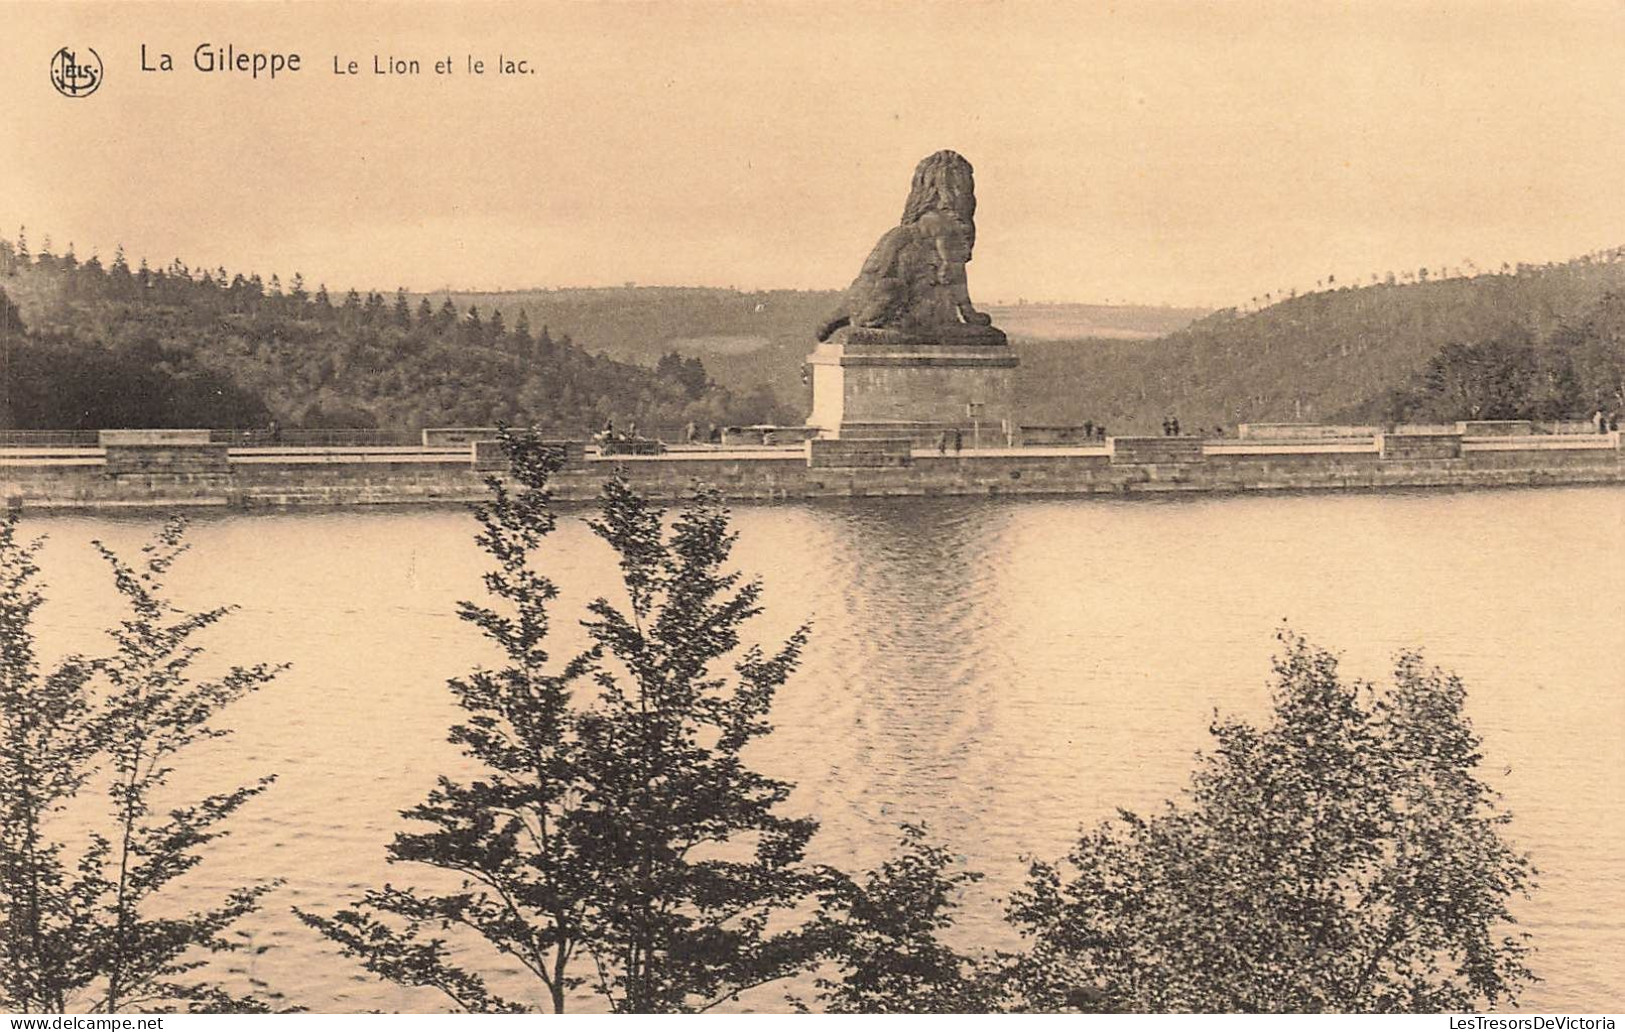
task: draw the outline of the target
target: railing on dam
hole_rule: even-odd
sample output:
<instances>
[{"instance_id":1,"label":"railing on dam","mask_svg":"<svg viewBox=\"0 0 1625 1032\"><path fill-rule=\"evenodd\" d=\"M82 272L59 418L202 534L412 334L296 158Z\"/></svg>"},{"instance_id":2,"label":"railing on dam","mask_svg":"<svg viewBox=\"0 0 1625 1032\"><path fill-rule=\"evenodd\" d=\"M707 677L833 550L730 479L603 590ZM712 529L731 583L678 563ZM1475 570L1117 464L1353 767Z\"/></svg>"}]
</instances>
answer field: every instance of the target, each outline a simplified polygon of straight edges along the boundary
<instances>
[{"instance_id":1,"label":"railing on dam","mask_svg":"<svg viewBox=\"0 0 1625 1032\"><path fill-rule=\"evenodd\" d=\"M1386 459L1454 459L1470 453L1541 453L1618 448L1619 432L1595 433L1592 423L1536 423L1528 421L1467 421L1454 424L1377 427L1294 424L1243 425L1235 437L1181 435L1113 437L1075 442L985 441L980 449L914 440L872 437L874 444L897 443L909 457L1107 457L1115 465L1181 465L1221 459L1371 455ZM209 448L234 463L275 464L473 463L478 469L491 469L490 459L474 460L495 442L496 428L463 427L422 430L218 430L0 431L0 462L10 465L91 464L115 450ZM816 462L805 431L795 436L740 435L723 442L661 443L643 436L608 439L564 432L544 433L544 439L572 443L573 461L696 461L708 459L779 459L807 456L810 464L825 466L839 453L853 450L843 436L840 449L819 451Z\"/></svg>"}]
</instances>

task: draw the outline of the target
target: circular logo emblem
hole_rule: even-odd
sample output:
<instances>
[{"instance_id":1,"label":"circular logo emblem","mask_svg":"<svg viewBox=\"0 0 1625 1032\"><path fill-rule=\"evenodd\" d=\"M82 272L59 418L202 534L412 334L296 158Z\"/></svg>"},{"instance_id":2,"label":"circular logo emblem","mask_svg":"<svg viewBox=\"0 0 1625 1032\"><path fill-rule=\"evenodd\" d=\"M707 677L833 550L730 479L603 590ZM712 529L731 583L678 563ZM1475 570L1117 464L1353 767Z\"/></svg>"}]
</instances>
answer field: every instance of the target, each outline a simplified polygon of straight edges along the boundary
<instances>
[{"instance_id":1,"label":"circular logo emblem","mask_svg":"<svg viewBox=\"0 0 1625 1032\"><path fill-rule=\"evenodd\" d=\"M97 52L91 48L76 49L63 47L53 55L50 68L52 84L58 92L67 97L83 97L94 93L101 84L103 76L103 64Z\"/></svg>"}]
</instances>

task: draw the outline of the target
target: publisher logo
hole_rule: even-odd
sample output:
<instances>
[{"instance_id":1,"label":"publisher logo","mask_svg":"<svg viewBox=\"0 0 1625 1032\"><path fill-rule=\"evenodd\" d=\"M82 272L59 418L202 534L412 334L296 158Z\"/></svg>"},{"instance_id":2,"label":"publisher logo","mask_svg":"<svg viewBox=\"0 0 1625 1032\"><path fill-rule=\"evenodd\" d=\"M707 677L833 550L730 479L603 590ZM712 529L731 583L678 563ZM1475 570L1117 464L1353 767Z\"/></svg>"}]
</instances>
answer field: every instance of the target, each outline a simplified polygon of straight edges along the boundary
<instances>
[{"instance_id":1,"label":"publisher logo","mask_svg":"<svg viewBox=\"0 0 1625 1032\"><path fill-rule=\"evenodd\" d=\"M50 70L52 84L59 93L70 98L85 97L95 92L102 82L103 74L103 64L96 50L87 47L78 49L63 47L53 55Z\"/></svg>"}]
</instances>

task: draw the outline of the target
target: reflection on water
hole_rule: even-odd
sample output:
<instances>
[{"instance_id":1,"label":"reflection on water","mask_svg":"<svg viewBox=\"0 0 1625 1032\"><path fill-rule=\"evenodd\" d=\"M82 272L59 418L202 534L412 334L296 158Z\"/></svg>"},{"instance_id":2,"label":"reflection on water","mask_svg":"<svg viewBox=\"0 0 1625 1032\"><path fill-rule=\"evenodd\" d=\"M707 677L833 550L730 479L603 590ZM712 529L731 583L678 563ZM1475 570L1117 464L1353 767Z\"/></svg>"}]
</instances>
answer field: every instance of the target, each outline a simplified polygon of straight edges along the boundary
<instances>
[{"instance_id":1,"label":"reflection on water","mask_svg":"<svg viewBox=\"0 0 1625 1032\"><path fill-rule=\"evenodd\" d=\"M762 768L800 784L790 806L821 818L814 858L846 866L872 863L890 848L898 821L923 821L989 876L965 911L967 941L1009 946L996 900L1022 876L1022 855L1059 856L1079 828L1124 807L1147 809L1180 790L1215 709L1257 718L1265 713L1273 634L1284 618L1313 641L1343 651L1346 671L1378 681L1396 649L1414 644L1464 676L1491 773L1517 816L1512 831L1543 871L1539 895L1519 909L1540 950L1530 1009L1607 1010L1625 990L1625 886L1616 859L1625 845L1625 816L1617 789L1625 770L1620 584L1625 584L1625 490L1577 488L1523 491L1139 500L881 500L739 508L737 565L765 577L767 610L751 633L770 642L810 619L814 641L775 710L776 730L756 756ZM469 773L443 735L457 715L443 681L494 657L452 607L480 590L471 520L459 511L394 511L209 516L193 528L194 555L171 579L183 604L239 601L242 611L211 633L213 659L291 661L280 681L234 710L240 733L182 771L188 796L278 772L278 786L248 807L195 884L216 889L267 873L289 881L252 925L257 943L278 946L254 960L254 972L313 1010L434 1009L436 997L384 987L332 953L287 913L289 903L329 910L382 880L421 884L427 876L381 862L400 809L418 801L437 773ZM52 537L44 555L49 604L40 616L49 647L93 649L117 602L86 544L92 536L134 549L157 519L59 516L26 521ZM575 519L563 521L547 567L560 585L554 655L583 640L573 620L616 573L606 549Z\"/></svg>"}]
</instances>

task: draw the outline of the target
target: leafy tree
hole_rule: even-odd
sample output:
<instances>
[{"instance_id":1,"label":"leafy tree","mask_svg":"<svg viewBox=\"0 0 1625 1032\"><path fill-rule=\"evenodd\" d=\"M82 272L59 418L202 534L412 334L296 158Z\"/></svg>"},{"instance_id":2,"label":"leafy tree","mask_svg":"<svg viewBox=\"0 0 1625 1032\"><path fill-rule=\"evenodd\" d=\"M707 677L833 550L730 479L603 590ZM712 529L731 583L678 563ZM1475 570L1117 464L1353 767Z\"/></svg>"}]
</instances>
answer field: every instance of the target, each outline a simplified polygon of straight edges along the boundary
<instances>
[{"instance_id":1,"label":"leafy tree","mask_svg":"<svg viewBox=\"0 0 1625 1032\"><path fill-rule=\"evenodd\" d=\"M1440 402L1442 410L1456 413L1458 418L1515 418L1526 413L1538 376L1539 360L1527 333L1503 335L1481 344L1447 344L1430 362L1422 376L1427 392Z\"/></svg>"},{"instance_id":2,"label":"leafy tree","mask_svg":"<svg viewBox=\"0 0 1625 1032\"><path fill-rule=\"evenodd\" d=\"M1389 422L1476 419L1552 419L1587 415L1597 408L1612 409L1624 399L1625 348L1610 330L1610 310L1620 306L1611 294L1576 327L1561 326L1546 345L1538 345L1527 330L1511 330L1477 343L1451 343L1438 350L1422 371L1405 384L1389 391L1375 408Z\"/></svg>"},{"instance_id":3,"label":"leafy tree","mask_svg":"<svg viewBox=\"0 0 1625 1032\"><path fill-rule=\"evenodd\" d=\"M956 869L948 850L927 840L923 827L905 824L898 852L860 882L843 879L822 895L820 913L821 954L835 967L838 978L822 976L815 981L818 1000L827 1013L979 1013L998 1010L1001 992L999 974L991 958L964 955L942 941L941 934L950 928L964 888L981 880L979 873Z\"/></svg>"},{"instance_id":4,"label":"leafy tree","mask_svg":"<svg viewBox=\"0 0 1625 1032\"><path fill-rule=\"evenodd\" d=\"M273 678L277 670L263 665L231 668L219 678L195 680L190 670L202 653L193 636L227 616L230 606L192 613L176 608L165 598L163 580L183 551L184 521L171 520L132 566L97 541L130 612L111 632L113 655L92 661L73 656L43 676L34 652L31 620L42 599L34 585L36 543L19 543L14 516L0 522L0 634L6 643L0 663L0 947L0 1006L22 1010L119 1012L124 1010L265 1011L272 1003L253 994L239 995L194 974L205 965L202 955L243 949L230 930L275 884L265 882L238 888L210 908L188 911L164 890L203 860L205 846L227 834L221 824L272 782L272 778L160 812L154 802L169 780L175 760L190 744L230 734L213 723L221 710ZM107 782L107 813L75 856L52 834L54 818L93 779Z\"/></svg>"},{"instance_id":5,"label":"leafy tree","mask_svg":"<svg viewBox=\"0 0 1625 1032\"><path fill-rule=\"evenodd\" d=\"M679 352L669 352L661 356L656 365L656 375L678 384L689 398L699 398L710 385L709 377L700 358L694 357L685 359Z\"/></svg>"},{"instance_id":6,"label":"leafy tree","mask_svg":"<svg viewBox=\"0 0 1625 1032\"><path fill-rule=\"evenodd\" d=\"M751 987L782 979L810 962L813 941L802 927L773 933L772 924L830 881L831 872L805 865L803 855L817 822L776 813L794 787L751 770L740 756L747 744L772 730L766 718L776 691L794 669L808 634L802 627L772 656L752 645L733 665L732 685L712 667L738 647L741 624L759 612L761 584L724 571L734 539L718 494L699 488L665 535L662 512L617 477L605 484L600 517L590 525L618 554L629 605L624 612L602 597L588 606L593 618L584 625L598 648L588 656L599 702L577 719L590 850L601 865L588 908L588 939L596 970L595 988L623 1012L706 1010ZM613 657L621 673L597 660Z\"/></svg>"},{"instance_id":7,"label":"leafy tree","mask_svg":"<svg viewBox=\"0 0 1625 1032\"><path fill-rule=\"evenodd\" d=\"M263 425L270 417L262 399L233 383L226 375L201 367L195 355L169 353L153 340L139 340L112 350L65 337L13 334L5 350L6 405L14 426L33 428L76 428L198 426L235 427Z\"/></svg>"},{"instance_id":8,"label":"leafy tree","mask_svg":"<svg viewBox=\"0 0 1625 1032\"><path fill-rule=\"evenodd\" d=\"M482 531L476 539L496 563L484 580L498 607L463 602L459 613L499 645L509 664L499 670L478 670L448 684L468 718L451 730L450 740L484 767L480 779L461 783L443 775L425 802L402 815L428 829L398 833L387 854L391 863L420 863L456 873L462 881L458 891L445 895L385 886L331 918L299 910L300 916L385 980L439 990L459 1011L502 1012L528 1009L491 993L479 973L466 969L434 931L452 926L476 934L498 953L518 961L545 988L555 1012L565 1011L569 992L583 984L570 965L580 947L585 871L569 832L574 775L569 749L571 667L551 673L545 643L556 586L531 566L532 556L556 525L546 485L557 457L532 443L506 440L516 489L495 476L487 480L492 499L474 510Z\"/></svg>"},{"instance_id":9,"label":"leafy tree","mask_svg":"<svg viewBox=\"0 0 1625 1032\"><path fill-rule=\"evenodd\" d=\"M39 571L35 561L40 542L19 541L15 515L0 518L0 677L0 1010L65 1012L71 994L92 977L93 961L83 950L93 930L89 917L72 905L70 864L61 845L49 839L47 824L79 792L92 771L102 732L90 718L93 707L88 685L93 671L88 663L74 656L49 673L42 672L35 652L32 619L43 600L34 582Z\"/></svg>"},{"instance_id":10,"label":"leafy tree","mask_svg":"<svg viewBox=\"0 0 1625 1032\"><path fill-rule=\"evenodd\" d=\"M1425 667L1417 653L1401 654L1388 690L1342 680L1333 656L1283 632L1284 655L1277 659L1273 720L1261 728L1234 719L1213 724L1216 751L1201 757L1185 798L1148 817L1125 812L1084 835L1062 864L1034 863L1027 886L1013 898L1009 916L1033 944L1014 974L1026 1006L1041 1010L1073 1006L1112 1011L1246 1011L1435 1012L1511 1006L1531 979L1526 936L1512 934L1509 901L1531 890L1532 867L1501 835L1510 817L1479 773L1479 742L1463 712L1465 691L1459 679Z\"/></svg>"},{"instance_id":11,"label":"leafy tree","mask_svg":"<svg viewBox=\"0 0 1625 1032\"><path fill-rule=\"evenodd\" d=\"M1598 409L1616 412L1625 406L1625 292L1609 292L1578 325L1561 327L1553 336L1552 342L1573 397L1568 411L1575 415L1585 415Z\"/></svg>"},{"instance_id":12,"label":"leafy tree","mask_svg":"<svg viewBox=\"0 0 1625 1032\"><path fill-rule=\"evenodd\" d=\"M496 563L485 579L493 604L464 603L460 613L502 649L507 665L453 681L450 686L467 717L450 736L481 769L473 781L443 777L424 803L404 813L415 829L398 835L388 851L391 862L424 864L456 874L460 887L446 894L384 886L331 917L301 911L299 916L384 980L437 989L461 1011L528 1011L532 1003L492 992L464 945L479 941L532 976L555 1012L566 1010L571 992L590 985L618 1011L701 1010L808 964L812 939L799 929L771 932L771 923L828 881L826 872L804 865L801 854L815 824L776 815L791 786L750 771L738 754L770 729L765 718L775 690L792 671L806 635L800 631L771 657L752 647L734 659L732 680L711 668L736 650L740 625L758 612L759 584L722 571L733 538L715 494L701 492L664 535L661 513L617 480L608 485L594 528L619 554L630 614L602 598L590 605L592 649L554 669L544 646L555 587L532 563L555 522L546 485L559 460L534 438L504 435L513 480L490 479L491 500L476 509L481 545Z\"/></svg>"}]
</instances>

